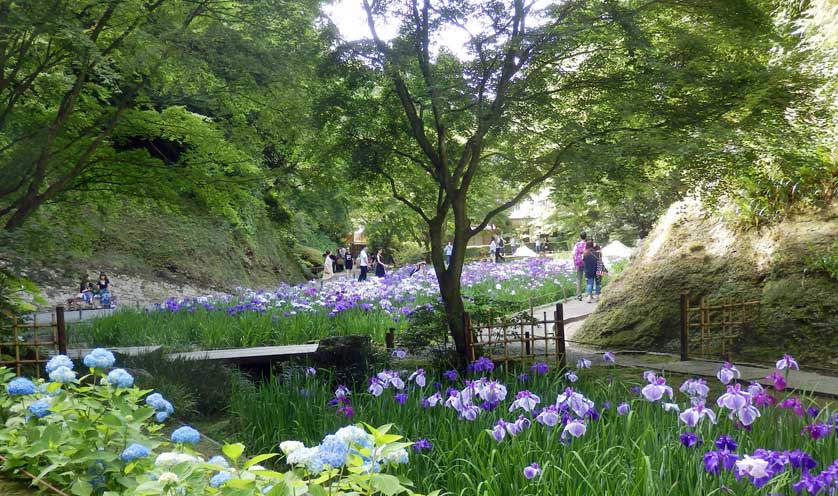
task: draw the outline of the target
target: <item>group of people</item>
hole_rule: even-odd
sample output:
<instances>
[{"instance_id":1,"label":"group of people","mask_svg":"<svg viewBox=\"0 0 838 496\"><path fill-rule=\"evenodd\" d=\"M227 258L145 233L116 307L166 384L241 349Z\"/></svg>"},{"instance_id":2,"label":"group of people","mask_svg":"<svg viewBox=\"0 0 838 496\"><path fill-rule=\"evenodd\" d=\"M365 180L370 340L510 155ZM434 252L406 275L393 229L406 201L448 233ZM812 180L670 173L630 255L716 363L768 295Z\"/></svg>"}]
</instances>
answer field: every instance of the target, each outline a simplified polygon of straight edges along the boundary
<instances>
[{"instance_id":1,"label":"group of people","mask_svg":"<svg viewBox=\"0 0 838 496\"><path fill-rule=\"evenodd\" d=\"M359 272L358 281L366 281L370 266L372 266L376 277L384 277L389 266L385 262L384 248L379 248L372 262L364 246L358 254L357 260L353 258L350 248L341 247L333 254L329 249L323 254L324 258L323 266L322 279L324 281L331 279L336 273L347 271L353 277L353 268L356 261L359 268Z\"/></svg>"},{"instance_id":2,"label":"group of people","mask_svg":"<svg viewBox=\"0 0 838 496\"><path fill-rule=\"evenodd\" d=\"M580 238L574 247L574 262L577 274L576 283L576 297L580 302L587 292L587 302L591 304L596 296L597 301L601 293L601 287L602 277L608 273L607 269L605 265L600 246L587 239L587 235L584 231L580 233ZM583 293L583 277L585 281L585 290Z\"/></svg>"},{"instance_id":3,"label":"group of people","mask_svg":"<svg viewBox=\"0 0 838 496\"><path fill-rule=\"evenodd\" d=\"M100 272L98 280L94 283L87 273L82 277L79 288L79 296L85 304L93 305L95 299L99 299L102 307L111 307L110 283L109 279L105 272Z\"/></svg>"},{"instance_id":4,"label":"group of people","mask_svg":"<svg viewBox=\"0 0 838 496\"><path fill-rule=\"evenodd\" d=\"M505 244L503 237L499 235L493 235L489 247L489 251L490 257L495 263L499 263L504 260L503 251Z\"/></svg>"}]
</instances>

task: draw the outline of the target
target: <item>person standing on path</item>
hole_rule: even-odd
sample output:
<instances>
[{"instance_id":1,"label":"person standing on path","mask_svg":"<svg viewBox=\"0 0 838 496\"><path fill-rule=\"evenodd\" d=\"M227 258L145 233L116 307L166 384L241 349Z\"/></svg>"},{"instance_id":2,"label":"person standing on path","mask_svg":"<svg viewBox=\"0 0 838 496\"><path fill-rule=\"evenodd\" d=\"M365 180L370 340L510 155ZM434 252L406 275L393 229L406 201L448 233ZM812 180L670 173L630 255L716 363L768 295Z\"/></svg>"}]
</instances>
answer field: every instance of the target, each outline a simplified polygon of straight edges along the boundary
<instances>
[{"instance_id":1,"label":"person standing on path","mask_svg":"<svg viewBox=\"0 0 838 496\"><path fill-rule=\"evenodd\" d=\"M375 275L380 278L385 276L385 270L386 266L384 262L385 257L384 256L384 249L380 247L376 254L376 262Z\"/></svg>"},{"instance_id":2,"label":"person standing on path","mask_svg":"<svg viewBox=\"0 0 838 496\"><path fill-rule=\"evenodd\" d=\"M541 245L541 241L540 237L537 237L535 241L535 252L538 253L540 252Z\"/></svg>"},{"instance_id":3,"label":"person standing on path","mask_svg":"<svg viewBox=\"0 0 838 496\"><path fill-rule=\"evenodd\" d=\"M332 278L334 274L333 260L331 256L331 253L328 249L324 254L323 272L322 274L321 287L324 282Z\"/></svg>"},{"instance_id":4,"label":"person standing on path","mask_svg":"<svg viewBox=\"0 0 838 496\"><path fill-rule=\"evenodd\" d=\"M580 240L575 245L573 253L574 259L574 264L576 268L576 297L578 301L582 301L583 297L584 258L583 259L587 244L587 235L584 231L580 233Z\"/></svg>"},{"instance_id":5,"label":"person standing on path","mask_svg":"<svg viewBox=\"0 0 838 496\"><path fill-rule=\"evenodd\" d=\"M353 268L353 260L351 251L349 248L345 248L344 257L344 263L345 269L348 273L348 276L351 277Z\"/></svg>"},{"instance_id":6,"label":"person standing on path","mask_svg":"<svg viewBox=\"0 0 838 496\"><path fill-rule=\"evenodd\" d=\"M583 261L584 273L586 280L586 288L588 296L587 303L593 303L594 292L598 298L601 292L601 288L600 283L597 277L597 271L599 263L599 259L594 248L594 244L593 241L587 241L585 250L583 254Z\"/></svg>"},{"instance_id":7,"label":"person standing on path","mask_svg":"<svg viewBox=\"0 0 838 496\"><path fill-rule=\"evenodd\" d=\"M489 252L490 258L493 262L497 263L496 254L497 249L497 245L494 234L492 237L489 247Z\"/></svg>"},{"instance_id":8,"label":"person standing on path","mask_svg":"<svg viewBox=\"0 0 838 496\"><path fill-rule=\"evenodd\" d=\"M605 265L603 255L601 250L601 246L594 244L594 252L597 257L596 284L597 288L601 288L601 285L603 276L607 275L608 273L607 267Z\"/></svg>"},{"instance_id":9,"label":"person standing on path","mask_svg":"<svg viewBox=\"0 0 838 496\"><path fill-rule=\"evenodd\" d=\"M366 281L369 265L369 259L366 251L366 247L363 247L360 252L358 258L358 264L360 269L360 273L358 281Z\"/></svg>"},{"instance_id":10,"label":"person standing on path","mask_svg":"<svg viewBox=\"0 0 838 496\"><path fill-rule=\"evenodd\" d=\"M444 249L445 263L445 268L449 267L451 263L451 259L453 251L453 246L451 241L450 239Z\"/></svg>"}]
</instances>

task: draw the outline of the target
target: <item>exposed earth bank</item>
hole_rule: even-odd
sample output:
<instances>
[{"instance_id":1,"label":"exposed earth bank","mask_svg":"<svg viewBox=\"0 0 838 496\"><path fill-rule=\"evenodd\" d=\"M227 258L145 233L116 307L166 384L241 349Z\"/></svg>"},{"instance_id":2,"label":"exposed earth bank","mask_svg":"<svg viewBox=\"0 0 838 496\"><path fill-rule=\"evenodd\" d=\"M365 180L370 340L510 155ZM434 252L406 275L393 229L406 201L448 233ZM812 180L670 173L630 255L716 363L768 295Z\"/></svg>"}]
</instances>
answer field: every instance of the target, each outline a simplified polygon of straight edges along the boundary
<instances>
[{"instance_id":1,"label":"exposed earth bank","mask_svg":"<svg viewBox=\"0 0 838 496\"><path fill-rule=\"evenodd\" d=\"M49 306L65 302L77 294L80 279L86 272L94 281L101 270L107 273L120 306L146 305L170 297L188 297L233 290L237 286L274 288L282 282L296 283L305 280L305 253L288 240L288 236L269 222L257 222L255 228L247 232L215 219L201 211L162 211L158 209L139 208L132 202L105 211L86 207L73 212L51 210L42 212L20 230L0 233L0 265L10 267L39 286Z\"/></svg>"},{"instance_id":2,"label":"exposed earth bank","mask_svg":"<svg viewBox=\"0 0 838 496\"><path fill-rule=\"evenodd\" d=\"M747 230L738 228L722 214L709 214L696 200L685 200L672 206L635 253L625 271L607 287L596 312L589 317L577 336L578 340L615 348L674 351L679 349L679 293L688 291L693 302L704 295L710 301L721 297L760 301L755 317L737 342L733 354L734 359L757 361L775 360L785 351L812 365L834 368L838 365L838 284L835 271L838 260L838 209L836 205L824 212L796 216L774 226Z\"/></svg>"}]
</instances>

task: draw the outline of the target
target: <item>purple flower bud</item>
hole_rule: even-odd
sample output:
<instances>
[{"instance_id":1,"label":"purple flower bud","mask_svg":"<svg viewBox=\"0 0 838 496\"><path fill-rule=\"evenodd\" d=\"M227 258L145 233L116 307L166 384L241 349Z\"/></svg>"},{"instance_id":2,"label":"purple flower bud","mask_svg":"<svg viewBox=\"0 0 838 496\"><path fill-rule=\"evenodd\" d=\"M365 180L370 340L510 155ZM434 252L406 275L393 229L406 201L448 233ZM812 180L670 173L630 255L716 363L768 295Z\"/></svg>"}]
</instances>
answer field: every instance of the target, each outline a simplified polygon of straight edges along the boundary
<instances>
[{"instance_id":1,"label":"purple flower bud","mask_svg":"<svg viewBox=\"0 0 838 496\"><path fill-rule=\"evenodd\" d=\"M532 479L536 477L541 474L541 469L537 463L534 463L529 466L525 467L523 471L524 475L527 479Z\"/></svg>"}]
</instances>

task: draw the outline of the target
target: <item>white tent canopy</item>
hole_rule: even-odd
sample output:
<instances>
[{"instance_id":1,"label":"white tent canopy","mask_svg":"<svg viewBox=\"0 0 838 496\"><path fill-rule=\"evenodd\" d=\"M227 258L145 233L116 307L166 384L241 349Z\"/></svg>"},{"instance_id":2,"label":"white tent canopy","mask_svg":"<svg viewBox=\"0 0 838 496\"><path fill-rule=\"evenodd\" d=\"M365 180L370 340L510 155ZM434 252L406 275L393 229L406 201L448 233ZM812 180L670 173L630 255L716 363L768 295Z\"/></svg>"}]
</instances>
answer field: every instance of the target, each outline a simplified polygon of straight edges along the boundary
<instances>
[{"instance_id":1,"label":"white tent canopy","mask_svg":"<svg viewBox=\"0 0 838 496\"><path fill-rule=\"evenodd\" d=\"M629 258L634 250L626 246L618 240L614 240L601 249L604 257L613 260Z\"/></svg>"},{"instance_id":2,"label":"white tent canopy","mask_svg":"<svg viewBox=\"0 0 838 496\"><path fill-rule=\"evenodd\" d=\"M532 250L523 244L522 246L518 247L512 255L514 257L535 257L538 255Z\"/></svg>"}]
</instances>

